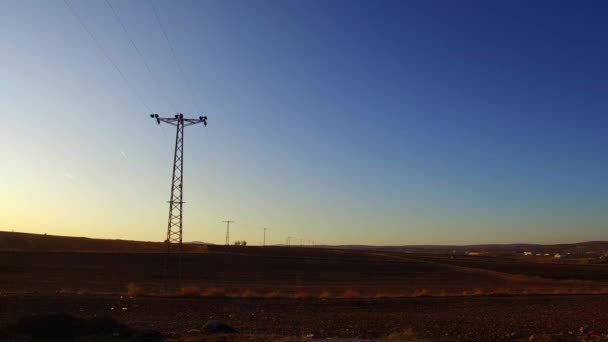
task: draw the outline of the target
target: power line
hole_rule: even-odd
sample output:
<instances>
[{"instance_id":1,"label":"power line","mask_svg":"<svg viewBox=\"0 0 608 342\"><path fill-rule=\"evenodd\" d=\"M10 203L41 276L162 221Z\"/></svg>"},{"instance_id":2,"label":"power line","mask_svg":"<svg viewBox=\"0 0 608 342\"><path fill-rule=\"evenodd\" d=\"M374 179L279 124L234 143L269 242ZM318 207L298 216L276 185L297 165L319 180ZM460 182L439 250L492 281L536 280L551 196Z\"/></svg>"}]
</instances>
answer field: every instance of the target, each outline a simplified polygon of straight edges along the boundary
<instances>
[{"instance_id":1,"label":"power line","mask_svg":"<svg viewBox=\"0 0 608 342\"><path fill-rule=\"evenodd\" d=\"M138 54L142 60L145 67L152 78L157 88L160 83L152 71L145 57L132 38L123 22L115 9L112 5L109 0L105 0L106 3L111 10L120 26L121 26L127 38ZM170 100L167 95L165 100L174 111L177 108ZM161 92L162 94L162 89Z\"/></svg>"},{"instance_id":2,"label":"power line","mask_svg":"<svg viewBox=\"0 0 608 342\"><path fill-rule=\"evenodd\" d=\"M82 18L68 0L64 0L64 2L76 18L81 26L88 34L105 57L120 75L126 84L148 111L150 114L154 111L148 106L139 93L135 88L129 81L125 75L118 66L109 55L101 44L94 35L88 28L85 24Z\"/></svg>"},{"instance_id":3,"label":"power line","mask_svg":"<svg viewBox=\"0 0 608 342\"><path fill-rule=\"evenodd\" d=\"M184 80L189 91L194 105L195 105L196 99L193 89L190 83L189 79L186 75L178 59L173 46L163 25L157 10L154 5L152 0L148 1L148 2L152 8L156 19L167 42L170 48L171 53L172 57L178 68Z\"/></svg>"},{"instance_id":4,"label":"power line","mask_svg":"<svg viewBox=\"0 0 608 342\"><path fill-rule=\"evenodd\" d=\"M143 62L146 69L150 75L154 83L159 91L164 94L162 90L159 85L160 83L155 74L152 70L143 54L135 42L132 38L123 22L118 14L116 10L109 0L104 0L113 13L116 20L120 25L125 35L132 45ZM165 102L173 109L171 110L176 110L177 108L170 99L169 95L165 95L164 98ZM166 134L163 125L161 132L167 142L170 140ZM171 144L167 147L173 152L173 147Z\"/></svg>"},{"instance_id":5,"label":"power line","mask_svg":"<svg viewBox=\"0 0 608 342\"><path fill-rule=\"evenodd\" d=\"M128 87L135 95L140 102L148 111L148 113L152 113L153 111L150 106L148 106L139 93L136 89L127 78L126 76L118 66L113 60L95 36L88 28L84 22L83 18L79 14L68 0L63 1L70 10L77 20L81 26L87 33L104 56L110 63L119 74L125 83ZM165 138L165 140L169 140L163 128L161 132ZM108 3L113 12L115 12L112 6ZM132 42L135 47L139 51L133 41ZM169 148L173 151L173 147L169 147Z\"/></svg>"},{"instance_id":6,"label":"power line","mask_svg":"<svg viewBox=\"0 0 608 342\"><path fill-rule=\"evenodd\" d=\"M163 92L159 85L160 83L151 69L146 59L141 51L135 42L132 38L123 22L118 14L116 10L109 0L105 0L106 3L111 10L118 23L120 24L125 35L132 45L143 62L146 69L152 78L154 83L159 91L163 94ZM174 110L178 108L172 102L169 97L170 96L165 96L164 99L169 106ZM161 132L165 138L165 140L169 140L163 128ZM170 149L173 150L173 146L169 146Z\"/></svg>"}]
</instances>

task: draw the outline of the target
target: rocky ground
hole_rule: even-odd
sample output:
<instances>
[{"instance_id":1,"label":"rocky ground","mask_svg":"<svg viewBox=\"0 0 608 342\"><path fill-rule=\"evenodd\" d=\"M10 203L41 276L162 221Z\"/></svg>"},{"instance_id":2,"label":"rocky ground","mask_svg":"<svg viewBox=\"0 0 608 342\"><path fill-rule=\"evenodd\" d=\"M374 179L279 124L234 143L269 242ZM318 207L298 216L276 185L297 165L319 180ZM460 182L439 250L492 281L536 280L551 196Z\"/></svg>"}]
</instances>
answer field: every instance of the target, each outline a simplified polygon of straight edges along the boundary
<instances>
[{"instance_id":1,"label":"rocky ground","mask_svg":"<svg viewBox=\"0 0 608 342\"><path fill-rule=\"evenodd\" d=\"M107 317L137 332L122 338L135 339L144 336L168 340L204 340L208 339L253 340L352 338L363 339L416 339L443 341L561 341L601 340L602 332L608 332L608 296L535 296L410 298L353 300L349 299L298 299L139 297L86 295L5 295L0 298L0 321L4 330L4 340L27 335L27 331L19 333L13 329L20 318L61 312L80 319ZM239 332L211 331L205 326L209 321L218 321L226 324ZM107 338L120 339L121 329L111 328L104 332Z\"/></svg>"}]
</instances>

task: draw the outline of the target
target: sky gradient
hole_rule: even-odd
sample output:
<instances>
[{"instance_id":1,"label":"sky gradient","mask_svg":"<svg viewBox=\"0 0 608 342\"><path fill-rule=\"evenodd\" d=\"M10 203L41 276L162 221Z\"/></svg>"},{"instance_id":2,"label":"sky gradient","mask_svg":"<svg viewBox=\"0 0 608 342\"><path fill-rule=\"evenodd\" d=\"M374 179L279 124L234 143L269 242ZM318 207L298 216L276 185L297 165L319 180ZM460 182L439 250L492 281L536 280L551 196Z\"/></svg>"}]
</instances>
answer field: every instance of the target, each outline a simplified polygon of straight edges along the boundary
<instances>
[{"instance_id":1,"label":"sky gradient","mask_svg":"<svg viewBox=\"0 0 608 342\"><path fill-rule=\"evenodd\" d=\"M224 243L224 219L234 219L231 237L260 245L264 226L270 243L284 243L287 236L328 244L462 244L527 242L550 243L608 239L608 134L608 3L600 1L290 1L154 1L109 1L127 30L127 34L105 1L68 1L93 36L93 40L64 1L35 1L4 1L0 6L0 123L0 230L124 239L163 240L166 233L174 134L171 126L158 126L149 118L150 110L169 117L178 111L197 118L203 111L209 118L209 127L188 127L185 132L184 211L184 240ZM155 7L169 39L168 43L153 12Z\"/></svg>"}]
</instances>

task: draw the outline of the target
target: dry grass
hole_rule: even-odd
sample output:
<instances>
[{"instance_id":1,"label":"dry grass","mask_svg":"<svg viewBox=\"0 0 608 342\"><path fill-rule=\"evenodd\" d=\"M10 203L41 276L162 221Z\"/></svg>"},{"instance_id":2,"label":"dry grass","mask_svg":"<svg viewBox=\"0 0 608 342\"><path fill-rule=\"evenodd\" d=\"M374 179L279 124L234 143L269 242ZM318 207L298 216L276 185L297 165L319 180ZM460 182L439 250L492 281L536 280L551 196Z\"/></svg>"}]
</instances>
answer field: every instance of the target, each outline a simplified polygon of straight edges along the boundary
<instances>
[{"instance_id":1,"label":"dry grass","mask_svg":"<svg viewBox=\"0 0 608 342\"><path fill-rule=\"evenodd\" d=\"M352 289L347 289L343 294L341 297L341 298L348 299L361 298L361 294L357 291Z\"/></svg>"},{"instance_id":2,"label":"dry grass","mask_svg":"<svg viewBox=\"0 0 608 342\"><path fill-rule=\"evenodd\" d=\"M200 288L198 286L192 285L187 285L180 288L180 292L181 296L189 297L193 297L200 296L201 292Z\"/></svg>"},{"instance_id":3,"label":"dry grass","mask_svg":"<svg viewBox=\"0 0 608 342\"><path fill-rule=\"evenodd\" d=\"M81 288L76 291L76 294L81 295L87 295L91 294L91 290L86 288Z\"/></svg>"},{"instance_id":4,"label":"dry grass","mask_svg":"<svg viewBox=\"0 0 608 342\"><path fill-rule=\"evenodd\" d=\"M226 296L226 292L224 288L218 287L212 287L210 288L206 288L205 290L201 291L201 296L210 297L224 297Z\"/></svg>"},{"instance_id":5,"label":"dry grass","mask_svg":"<svg viewBox=\"0 0 608 342\"><path fill-rule=\"evenodd\" d=\"M325 299L348 299L426 297L453 297L494 296L548 295L608 294L608 287L581 287L567 288L562 286L550 288L538 286L507 288L485 288L443 289L439 288L433 289L426 288L394 290L394 291L362 292L358 289L352 288L327 290L328 289L308 289L298 287L294 289L264 289L240 288L226 289L222 287L214 287L202 288L196 285L186 285L178 289L177 293L153 292L145 290L140 286L132 282L126 286L126 293L129 297L156 296L211 297L256 298L281 298L304 299L314 298ZM83 295L106 294L118 294L114 292L102 291L86 288L61 288L54 293L60 294Z\"/></svg>"},{"instance_id":6,"label":"dry grass","mask_svg":"<svg viewBox=\"0 0 608 342\"><path fill-rule=\"evenodd\" d=\"M58 294L70 294L74 292L70 289L65 288L61 288L55 292Z\"/></svg>"},{"instance_id":7,"label":"dry grass","mask_svg":"<svg viewBox=\"0 0 608 342\"><path fill-rule=\"evenodd\" d=\"M400 331L394 332L390 334L385 337L387 340L414 340L416 339L416 335L412 328L406 328Z\"/></svg>"},{"instance_id":8,"label":"dry grass","mask_svg":"<svg viewBox=\"0 0 608 342\"><path fill-rule=\"evenodd\" d=\"M143 295L144 293L143 289L139 286L133 283L129 283L127 286L127 295L130 297L135 297Z\"/></svg>"},{"instance_id":9,"label":"dry grass","mask_svg":"<svg viewBox=\"0 0 608 342\"><path fill-rule=\"evenodd\" d=\"M304 290L298 290L294 292L293 297L295 299L303 299L312 297L311 295Z\"/></svg>"},{"instance_id":10,"label":"dry grass","mask_svg":"<svg viewBox=\"0 0 608 342\"><path fill-rule=\"evenodd\" d=\"M483 289L474 289L471 294L473 296L479 296L486 295L489 293L486 291L481 290Z\"/></svg>"},{"instance_id":11,"label":"dry grass","mask_svg":"<svg viewBox=\"0 0 608 342\"><path fill-rule=\"evenodd\" d=\"M257 296L255 292L253 290L249 289L245 289L238 292L237 297L244 298L253 298Z\"/></svg>"},{"instance_id":12,"label":"dry grass","mask_svg":"<svg viewBox=\"0 0 608 342\"><path fill-rule=\"evenodd\" d=\"M264 294L264 296L262 297L269 298L281 298L285 296L280 292L275 290Z\"/></svg>"},{"instance_id":13,"label":"dry grass","mask_svg":"<svg viewBox=\"0 0 608 342\"><path fill-rule=\"evenodd\" d=\"M416 289L414 292L414 297L426 297L431 296L431 292L427 289L426 288L422 288L420 289Z\"/></svg>"},{"instance_id":14,"label":"dry grass","mask_svg":"<svg viewBox=\"0 0 608 342\"><path fill-rule=\"evenodd\" d=\"M387 298L394 297L394 296L387 292L376 292L373 296L373 298Z\"/></svg>"},{"instance_id":15,"label":"dry grass","mask_svg":"<svg viewBox=\"0 0 608 342\"><path fill-rule=\"evenodd\" d=\"M326 290L324 290L320 293L319 298L322 299L327 299L332 298L332 294L328 291Z\"/></svg>"}]
</instances>

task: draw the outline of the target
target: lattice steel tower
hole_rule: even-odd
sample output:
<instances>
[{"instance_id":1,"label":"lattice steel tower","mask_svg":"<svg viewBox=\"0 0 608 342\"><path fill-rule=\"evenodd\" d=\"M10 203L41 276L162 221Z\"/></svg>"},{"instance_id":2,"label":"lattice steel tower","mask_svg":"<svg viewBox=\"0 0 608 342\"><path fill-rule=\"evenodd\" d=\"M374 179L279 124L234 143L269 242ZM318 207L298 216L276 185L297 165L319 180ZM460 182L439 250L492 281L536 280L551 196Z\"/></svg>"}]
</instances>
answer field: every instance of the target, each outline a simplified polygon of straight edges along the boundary
<instances>
[{"instance_id":1,"label":"lattice steel tower","mask_svg":"<svg viewBox=\"0 0 608 342\"><path fill-rule=\"evenodd\" d=\"M162 118L157 114L149 115L156 120L159 125L163 122L171 125L176 126L175 151L174 153L173 172L171 186L171 193L169 202L169 213L166 242L167 250L167 255L165 261L165 273L168 267L168 258L173 249L181 253L182 247L182 230L183 208L183 160L184 138L184 129L185 127L201 123L207 127L207 116L201 116L197 119L190 119L186 118L180 113L171 118Z\"/></svg>"},{"instance_id":2,"label":"lattice steel tower","mask_svg":"<svg viewBox=\"0 0 608 342\"><path fill-rule=\"evenodd\" d=\"M234 223L236 221L227 220L222 222L225 222L227 224L226 235L225 245L227 246L230 245L230 241L229 234L230 236L230 231L229 226L230 228L230 223Z\"/></svg>"}]
</instances>

